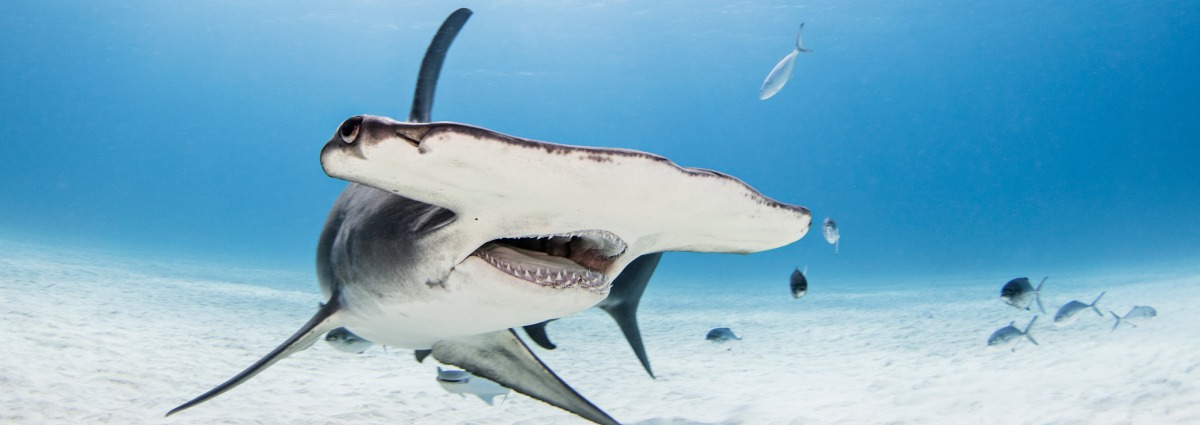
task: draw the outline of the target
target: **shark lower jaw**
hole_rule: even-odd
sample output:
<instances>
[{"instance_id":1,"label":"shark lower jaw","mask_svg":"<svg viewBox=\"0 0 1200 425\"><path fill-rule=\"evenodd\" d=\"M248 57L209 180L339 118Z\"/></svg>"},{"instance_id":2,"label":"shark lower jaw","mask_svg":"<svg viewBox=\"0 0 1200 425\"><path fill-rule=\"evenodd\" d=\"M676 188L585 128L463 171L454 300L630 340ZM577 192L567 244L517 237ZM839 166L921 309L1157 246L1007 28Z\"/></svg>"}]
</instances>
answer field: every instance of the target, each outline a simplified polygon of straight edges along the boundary
<instances>
[{"instance_id":1,"label":"shark lower jaw","mask_svg":"<svg viewBox=\"0 0 1200 425\"><path fill-rule=\"evenodd\" d=\"M612 280L608 272L616 261L627 249L626 243L610 232L598 230L588 230L561 234L499 239L489 242L471 254L483 260L493 267L513 277L544 287L558 289L580 288L595 293L606 293Z\"/></svg>"}]
</instances>

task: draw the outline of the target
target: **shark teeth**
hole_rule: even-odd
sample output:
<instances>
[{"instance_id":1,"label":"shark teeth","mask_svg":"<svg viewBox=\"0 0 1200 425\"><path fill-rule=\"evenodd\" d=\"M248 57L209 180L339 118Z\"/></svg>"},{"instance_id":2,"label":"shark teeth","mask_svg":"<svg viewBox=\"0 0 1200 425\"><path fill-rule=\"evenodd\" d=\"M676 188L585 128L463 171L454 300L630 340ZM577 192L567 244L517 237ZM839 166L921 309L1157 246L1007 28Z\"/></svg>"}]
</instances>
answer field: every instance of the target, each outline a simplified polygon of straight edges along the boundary
<instances>
[{"instance_id":1,"label":"shark teeth","mask_svg":"<svg viewBox=\"0 0 1200 425\"><path fill-rule=\"evenodd\" d=\"M627 244L614 234L599 230L586 230L550 235L543 235L495 240L478 249L474 254L506 274L549 288L581 288L602 294L610 288L608 280L603 272L627 249Z\"/></svg>"},{"instance_id":2,"label":"shark teeth","mask_svg":"<svg viewBox=\"0 0 1200 425\"><path fill-rule=\"evenodd\" d=\"M549 265L529 263L508 258L511 255L502 255L496 254L497 250L506 249L502 247L493 246L488 248L482 248L474 254L496 268L511 276L534 283L541 286L556 289L579 288L598 293L602 293L608 290L609 284L604 274L600 272L575 267L571 269Z\"/></svg>"},{"instance_id":3,"label":"shark teeth","mask_svg":"<svg viewBox=\"0 0 1200 425\"><path fill-rule=\"evenodd\" d=\"M610 232L599 230L586 230L554 235L537 236L536 238L560 241L566 240L577 245L584 245L588 248L597 250L596 255L606 257L614 257L623 253L627 248L626 244L617 236Z\"/></svg>"}]
</instances>

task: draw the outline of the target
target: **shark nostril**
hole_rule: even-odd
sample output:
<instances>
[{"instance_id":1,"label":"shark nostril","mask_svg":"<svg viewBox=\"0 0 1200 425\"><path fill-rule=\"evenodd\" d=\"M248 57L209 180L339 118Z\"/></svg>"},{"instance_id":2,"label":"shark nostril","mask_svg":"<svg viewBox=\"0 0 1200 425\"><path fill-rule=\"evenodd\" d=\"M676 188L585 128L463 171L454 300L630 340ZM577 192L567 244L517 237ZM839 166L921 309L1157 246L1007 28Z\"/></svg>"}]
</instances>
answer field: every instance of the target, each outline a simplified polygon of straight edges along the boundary
<instances>
[{"instance_id":1,"label":"shark nostril","mask_svg":"<svg viewBox=\"0 0 1200 425\"><path fill-rule=\"evenodd\" d=\"M339 128L338 132L344 143L351 144L357 140L363 120L363 116L355 116L345 121Z\"/></svg>"}]
</instances>

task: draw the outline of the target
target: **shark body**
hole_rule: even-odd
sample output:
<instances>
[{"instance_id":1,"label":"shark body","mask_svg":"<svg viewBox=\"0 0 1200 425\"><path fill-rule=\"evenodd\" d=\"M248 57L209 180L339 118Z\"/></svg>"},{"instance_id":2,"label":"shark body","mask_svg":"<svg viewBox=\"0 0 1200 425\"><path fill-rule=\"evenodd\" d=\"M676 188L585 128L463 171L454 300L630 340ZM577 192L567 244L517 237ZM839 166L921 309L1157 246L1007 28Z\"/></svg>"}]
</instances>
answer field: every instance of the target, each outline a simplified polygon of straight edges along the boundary
<instances>
[{"instance_id":1,"label":"shark body","mask_svg":"<svg viewBox=\"0 0 1200 425\"><path fill-rule=\"evenodd\" d=\"M427 50L408 123L381 116L359 115L344 121L321 151L321 164L327 175L351 182L334 203L318 242L316 271L325 302L309 321L273 351L233 378L168 413L173 414L211 399L243 383L276 362L305 349L326 332L342 327L372 343L417 350L497 383L598 423L618 423L552 373L510 329L567 316L605 301L614 278L638 257L669 251L749 253L779 247L800 239L812 221L808 209L771 200L736 178L714 171L681 167L660 156L631 150L563 145L515 137L465 124L428 121L437 78L448 47L472 12L462 8L448 17Z\"/></svg>"}]
</instances>

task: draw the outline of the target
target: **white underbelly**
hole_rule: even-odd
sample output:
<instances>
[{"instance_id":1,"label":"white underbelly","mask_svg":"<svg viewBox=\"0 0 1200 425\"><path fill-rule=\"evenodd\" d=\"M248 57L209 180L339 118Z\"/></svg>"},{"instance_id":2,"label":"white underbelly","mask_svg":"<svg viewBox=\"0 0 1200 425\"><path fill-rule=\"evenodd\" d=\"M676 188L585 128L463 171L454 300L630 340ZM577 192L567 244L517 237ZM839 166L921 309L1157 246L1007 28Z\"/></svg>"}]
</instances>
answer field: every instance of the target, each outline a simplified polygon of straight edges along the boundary
<instances>
[{"instance_id":1,"label":"white underbelly","mask_svg":"<svg viewBox=\"0 0 1200 425\"><path fill-rule=\"evenodd\" d=\"M607 293L597 293L579 288L547 288L509 276L476 257L470 257L457 266L443 286L429 288L425 296L418 300L390 299L356 299L354 290L347 291L344 305L345 327L360 336L377 344L408 349L427 349L440 340L480 334L537 323L550 319L568 316L591 307L604 299Z\"/></svg>"}]
</instances>

